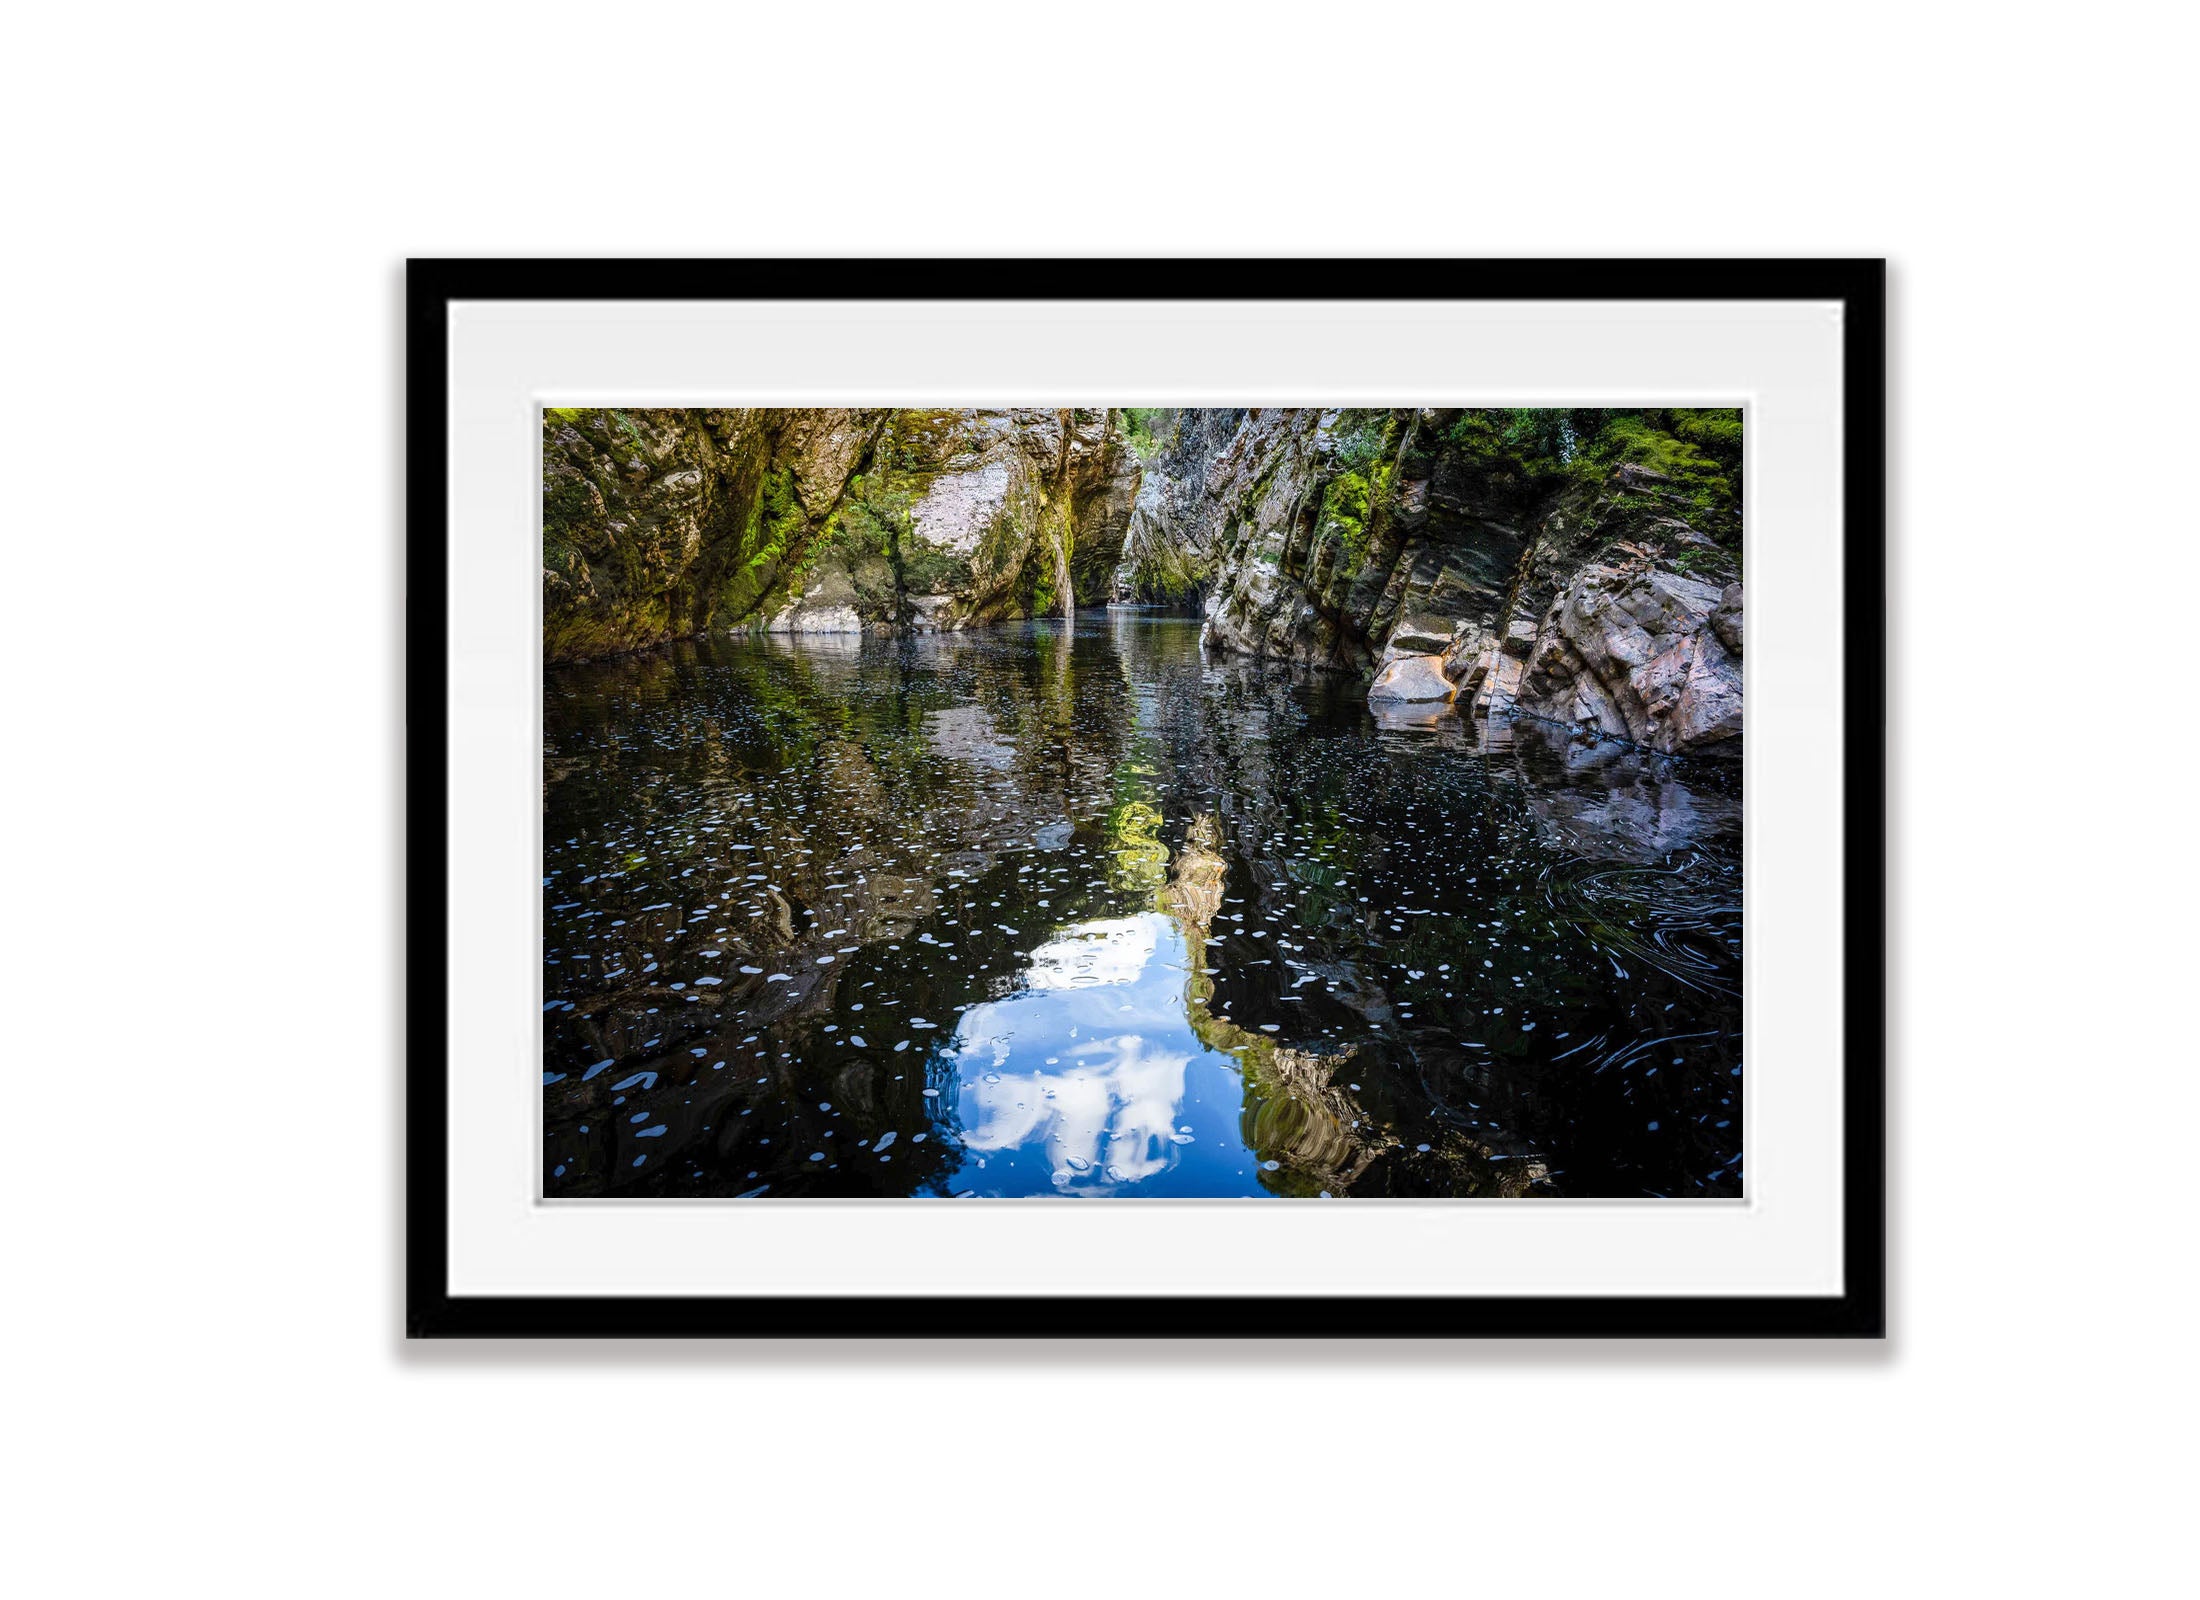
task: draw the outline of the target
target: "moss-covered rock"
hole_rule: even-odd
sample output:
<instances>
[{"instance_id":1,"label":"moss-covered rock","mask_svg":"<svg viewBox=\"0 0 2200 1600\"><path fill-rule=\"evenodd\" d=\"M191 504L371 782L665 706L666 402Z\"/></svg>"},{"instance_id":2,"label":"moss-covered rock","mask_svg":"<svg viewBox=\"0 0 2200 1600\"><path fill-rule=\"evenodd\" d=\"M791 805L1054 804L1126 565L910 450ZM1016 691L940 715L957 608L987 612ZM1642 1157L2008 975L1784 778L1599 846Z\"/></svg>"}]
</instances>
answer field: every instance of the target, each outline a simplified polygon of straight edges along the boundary
<instances>
[{"instance_id":1,"label":"moss-covered rock","mask_svg":"<svg viewBox=\"0 0 2200 1600\"><path fill-rule=\"evenodd\" d=\"M1721 744L1739 727L1738 679L1727 685L1701 617L1661 640L1705 666L1686 710L1662 683L1609 693L1592 683L1602 657L1586 632L1568 649L1544 648L1556 598L1590 571L1654 572L1693 586L1732 587L1738 625L1741 566L1741 416L1732 410L1426 409L1380 411L1296 409L1172 415L1151 461L1118 586L1142 598L1172 560L1196 559L1207 594L1205 636L1210 646L1369 674L1408 658L1437 659L1468 705L1585 716L1598 730L1672 749ZM1545 663L1528 706L1520 699L1529 658Z\"/></svg>"},{"instance_id":2,"label":"moss-covered rock","mask_svg":"<svg viewBox=\"0 0 2200 1600\"><path fill-rule=\"evenodd\" d=\"M544 413L544 648L552 661L605 654L713 628L852 633L975 626L1119 599L1203 607L1209 645L1370 675L1404 657L1431 658L1476 708L1596 706L1588 720L1606 732L1668 745L1729 739L1740 714L1702 682L1686 706L1660 682L1628 693L1593 686L1602 648L1578 616L1568 642L1549 630L1569 614L1560 596L1599 592L1583 575L1652 573L1710 593L1732 592L1733 649L1699 617L1664 645L1711 669L1739 654L1743 455L1740 413L1705 409L1196 409L664 410L556 409Z\"/></svg>"},{"instance_id":3,"label":"moss-covered rock","mask_svg":"<svg viewBox=\"0 0 2200 1600\"><path fill-rule=\"evenodd\" d=\"M543 572L546 657L555 662L617 653L749 618L788 583L801 558L831 515L854 463L866 457L889 413L883 411L560 408L543 416Z\"/></svg>"},{"instance_id":4,"label":"moss-covered rock","mask_svg":"<svg viewBox=\"0 0 2200 1600\"><path fill-rule=\"evenodd\" d=\"M544 594L546 658L555 661L602 656L708 630L859 631L966 625L1105 600L1136 494L1139 467L1112 413L1098 410L669 409L559 408L544 413Z\"/></svg>"}]
</instances>

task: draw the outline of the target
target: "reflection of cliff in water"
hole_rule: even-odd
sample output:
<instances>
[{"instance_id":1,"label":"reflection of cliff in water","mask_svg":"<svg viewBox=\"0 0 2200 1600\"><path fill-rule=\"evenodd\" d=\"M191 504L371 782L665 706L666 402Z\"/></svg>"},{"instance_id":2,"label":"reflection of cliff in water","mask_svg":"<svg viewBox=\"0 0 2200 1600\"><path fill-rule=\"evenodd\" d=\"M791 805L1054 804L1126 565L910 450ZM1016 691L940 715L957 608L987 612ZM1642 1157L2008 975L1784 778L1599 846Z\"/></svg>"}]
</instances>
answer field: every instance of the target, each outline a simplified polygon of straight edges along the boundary
<instances>
[{"instance_id":1,"label":"reflection of cliff in water","mask_svg":"<svg viewBox=\"0 0 2200 1600\"><path fill-rule=\"evenodd\" d=\"M1087 620L915 639L685 646L551 675L546 744L546 1192L560 1194L1739 1193L1739 791L1619 749L1588 753L1530 731L1485 751L1473 724L1383 727L1349 681L1197 651L1195 627L1169 619Z\"/></svg>"},{"instance_id":2,"label":"reflection of cliff in water","mask_svg":"<svg viewBox=\"0 0 2200 1600\"><path fill-rule=\"evenodd\" d=\"M1221 909L1228 868L1220 825L1212 814L1193 817L1159 900L1183 932L1190 956L1185 1000L1193 1031L1211 1049L1234 1057L1245 1077L1245 1101L1241 1130L1247 1144L1279 1163L1269 1186L1284 1192L1343 1194L1389 1142L1366 1120L1334 1074L1351 1063L1356 1050L1348 1045L1320 1053L1296 1050L1233 1023L1213 1010L1214 988L1206 963L1210 926Z\"/></svg>"},{"instance_id":3,"label":"reflection of cliff in water","mask_svg":"<svg viewBox=\"0 0 2200 1600\"><path fill-rule=\"evenodd\" d=\"M1498 749L1509 743L1523 780L1522 792L1553 843L1588 856L1648 862L1717 839L1739 840L1742 822L1738 772L1731 766L1706 762L1685 763L1617 740L1587 735L1542 720L1498 721Z\"/></svg>"}]
</instances>

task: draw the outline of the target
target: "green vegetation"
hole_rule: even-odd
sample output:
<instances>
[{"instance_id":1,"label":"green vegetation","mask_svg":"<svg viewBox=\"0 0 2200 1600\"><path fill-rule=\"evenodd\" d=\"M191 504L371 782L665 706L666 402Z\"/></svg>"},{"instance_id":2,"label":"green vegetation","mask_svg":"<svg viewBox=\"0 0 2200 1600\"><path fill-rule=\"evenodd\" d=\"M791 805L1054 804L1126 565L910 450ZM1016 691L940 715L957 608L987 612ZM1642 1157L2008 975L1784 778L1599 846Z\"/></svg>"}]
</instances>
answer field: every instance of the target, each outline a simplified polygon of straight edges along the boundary
<instances>
[{"instance_id":1,"label":"green vegetation","mask_svg":"<svg viewBox=\"0 0 2200 1600\"><path fill-rule=\"evenodd\" d=\"M1741 414L1733 410L1548 408L1469 408L1450 414L1434 432L1416 425L1410 411L1342 410L1330 424L1332 475L1324 486L1316 515L1317 537L1334 551L1332 572L1348 581L1360 572L1383 537L1400 476L1420 479L1440 474L1498 518L1526 523L1542 514L1557 496L1574 494L1588 526L1656 538L1653 524L1667 517L1685 523L1721 547L1681 558L1682 570L1730 565L1740 541Z\"/></svg>"},{"instance_id":2,"label":"green vegetation","mask_svg":"<svg viewBox=\"0 0 2200 1600\"><path fill-rule=\"evenodd\" d=\"M1710 502L1722 507L1738 503L1742 465L1741 441L1742 425L1740 412L1669 411L1616 414L1606 425L1595 444L1595 453L1616 462L1631 462L1648 466L1682 484L1707 490Z\"/></svg>"},{"instance_id":3,"label":"green vegetation","mask_svg":"<svg viewBox=\"0 0 2200 1600\"><path fill-rule=\"evenodd\" d=\"M1445 443L1472 459L1498 488L1515 487L1525 499L1562 487L1580 454L1580 433L1573 413L1542 408L1463 409L1447 430Z\"/></svg>"},{"instance_id":4,"label":"green vegetation","mask_svg":"<svg viewBox=\"0 0 2200 1600\"><path fill-rule=\"evenodd\" d=\"M1388 509L1397 476L1399 414L1386 410L1348 410L1341 412L1334 427L1336 474L1325 488L1319 515L1320 529L1337 541L1340 553L1335 569L1346 576L1357 572L1367 557L1376 523Z\"/></svg>"},{"instance_id":5,"label":"green vegetation","mask_svg":"<svg viewBox=\"0 0 2200 1600\"><path fill-rule=\"evenodd\" d=\"M613 530L605 493L618 487L607 455L591 448L583 458L572 458L551 442L551 430L574 427L588 430L623 453L629 444L647 454L651 448L633 419L621 412L590 409L552 411L546 424L542 565L545 588L545 652L553 659L627 649L674 631L678 621L673 597L651 580L651 568L666 534L655 517L637 516ZM605 464L590 470L579 461Z\"/></svg>"},{"instance_id":6,"label":"green vegetation","mask_svg":"<svg viewBox=\"0 0 2200 1600\"><path fill-rule=\"evenodd\" d=\"M583 548L597 537L596 525L602 502L586 479L572 472L546 477L544 488L544 567L569 575Z\"/></svg>"},{"instance_id":7,"label":"green vegetation","mask_svg":"<svg viewBox=\"0 0 2200 1600\"><path fill-rule=\"evenodd\" d=\"M1340 412L1333 430L1336 463L1348 471L1366 471L1391 452L1396 430L1396 414L1387 410L1348 409Z\"/></svg>"},{"instance_id":8,"label":"green vegetation","mask_svg":"<svg viewBox=\"0 0 2200 1600\"><path fill-rule=\"evenodd\" d=\"M591 419L603 419L603 425L595 431L605 434L617 446L648 450L649 446L638 425L628 413L619 408L545 408L545 422L552 426L572 426L586 430ZM624 438L611 435L612 427L619 429Z\"/></svg>"},{"instance_id":9,"label":"green vegetation","mask_svg":"<svg viewBox=\"0 0 2200 1600\"><path fill-rule=\"evenodd\" d=\"M1743 419L1738 409L1676 409L1670 413L1673 433L1696 445L1719 462L1728 472L1738 475L1741 470L1743 442Z\"/></svg>"},{"instance_id":10,"label":"green vegetation","mask_svg":"<svg viewBox=\"0 0 2200 1600\"><path fill-rule=\"evenodd\" d=\"M1738 409L1491 408L1461 410L1446 432L1445 443L1471 460L1500 500L1514 500L1521 506L1573 486L1591 492L1608 487L1623 466L1646 471L1616 488L1611 510L1656 511L1681 518L1724 545L1738 544L1740 531L1743 419Z\"/></svg>"},{"instance_id":11,"label":"green vegetation","mask_svg":"<svg viewBox=\"0 0 2200 1600\"><path fill-rule=\"evenodd\" d=\"M1321 514L1323 528L1338 539L1342 553L1339 568L1347 572L1356 571L1364 560L1368 545L1368 525L1373 495L1368 477L1360 471L1346 471L1330 481L1324 493Z\"/></svg>"},{"instance_id":12,"label":"green vegetation","mask_svg":"<svg viewBox=\"0 0 2200 1600\"><path fill-rule=\"evenodd\" d=\"M1687 576L1730 574L1739 557L1739 551L1709 550L1698 547L1688 547L1675 552L1670 552L1663 558L1666 565L1675 571Z\"/></svg>"},{"instance_id":13,"label":"green vegetation","mask_svg":"<svg viewBox=\"0 0 2200 1600\"><path fill-rule=\"evenodd\" d=\"M1730 467L1674 426L1674 413L1616 413L1581 454L1600 476L1626 464L1646 468L1667 480L1669 485L1633 491L1644 510L1661 501L1683 514L1698 530L1722 539L1739 537L1740 418L1732 412L1732 463ZM1716 423L1698 420L1718 414L1683 413L1690 431L1722 447L1725 442Z\"/></svg>"},{"instance_id":14,"label":"green vegetation","mask_svg":"<svg viewBox=\"0 0 2200 1600\"><path fill-rule=\"evenodd\" d=\"M1057 610L1059 598L1051 552L1034 545L1021 573L1026 613L1034 617L1052 614Z\"/></svg>"},{"instance_id":15,"label":"green vegetation","mask_svg":"<svg viewBox=\"0 0 2200 1600\"><path fill-rule=\"evenodd\" d=\"M903 577L903 588L910 594L945 594L967 589L972 581L972 564L969 557L921 545L916 547L899 546L899 568Z\"/></svg>"},{"instance_id":16,"label":"green vegetation","mask_svg":"<svg viewBox=\"0 0 2200 1600\"><path fill-rule=\"evenodd\" d=\"M1155 459L1174 440L1176 413L1172 408L1123 408L1119 414L1126 439L1131 449L1142 461Z\"/></svg>"},{"instance_id":17,"label":"green vegetation","mask_svg":"<svg viewBox=\"0 0 2200 1600\"><path fill-rule=\"evenodd\" d=\"M971 556L934 548L913 536L914 506L939 477L994 462L1001 417L977 427L958 410L855 413L821 424L837 432L834 451L815 453L817 420L792 430L786 413L552 406L543 415L543 567L546 646L554 659L598 655L716 626L760 623L794 595L823 584L873 622L910 623L909 595L956 595L955 621L1059 614L1068 601L1103 598L1121 570L1128 593L1149 604L1196 605L1243 546L1234 543L1286 455L1235 460L1231 503L1200 510L1198 528L1147 527L1128 512L1134 453L1155 472L1190 473L1170 493L1179 499L1226 443L1201 415L1158 406L1060 414L1087 442L1103 419L1117 446L1096 459L1021 440L1010 500L977 528ZM1546 545L1544 559L1571 559L1620 543L1714 579L1732 571L1740 551L1744 420L1734 408L1505 408L1427 410L1359 408L1323 412L1313 455L1296 457L1294 486L1311 482L1312 550L1306 522L1273 528L1291 579L1315 586L1324 615L1365 617L1379 604L1394 550L1444 546L1446 592L1504 579L1482 569L1545 529L1562 530L1563 549ZM842 482L795 480L822 461L853 474ZM1135 531L1128 569L1116 536L1127 524ZM1304 441L1303 415L1285 433Z\"/></svg>"},{"instance_id":18,"label":"green vegetation","mask_svg":"<svg viewBox=\"0 0 2200 1600\"><path fill-rule=\"evenodd\" d=\"M748 570L753 572L783 559L807 520L794 492L792 472L783 467L766 472L751 510L742 545L752 552L745 563Z\"/></svg>"}]
</instances>

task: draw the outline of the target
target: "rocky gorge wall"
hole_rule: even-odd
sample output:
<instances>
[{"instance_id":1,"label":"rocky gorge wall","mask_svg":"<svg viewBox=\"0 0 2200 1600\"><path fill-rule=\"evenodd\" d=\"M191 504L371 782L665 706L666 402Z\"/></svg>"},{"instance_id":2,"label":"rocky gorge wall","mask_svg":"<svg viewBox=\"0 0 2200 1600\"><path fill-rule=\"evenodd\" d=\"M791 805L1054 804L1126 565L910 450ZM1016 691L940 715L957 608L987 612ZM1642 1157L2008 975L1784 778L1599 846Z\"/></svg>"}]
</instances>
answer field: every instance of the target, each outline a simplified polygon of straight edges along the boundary
<instances>
[{"instance_id":1,"label":"rocky gorge wall","mask_svg":"<svg viewBox=\"0 0 2200 1600\"><path fill-rule=\"evenodd\" d=\"M1072 609L1105 600L1137 489L1137 463L1107 410L756 409L552 409L544 418L544 595L546 660L584 660L716 630L843 633L960 627Z\"/></svg>"},{"instance_id":2,"label":"rocky gorge wall","mask_svg":"<svg viewBox=\"0 0 2200 1600\"><path fill-rule=\"evenodd\" d=\"M1210 647L1372 675L1371 701L1545 717L1664 752L1738 753L1742 724L1741 421L1734 411L1273 410L1160 413L1151 424L1158 441L1134 510L1119 587L1128 597L1164 599L1187 587L1204 595L1205 635Z\"/></svg>"},{"instance_id":3,"label":"rocky gorge wall","mask_svg":"<svg viewBox=\"0 0 2200 1600\"><path fill-rule=\"evenodd\" d=\"M586 659L704 632L885 633L965 628L1117 600L1202 607L1207 647L1369 677L1376 706L1537 717L1663 752L1739 753L1742 726L1741 419L1736 411L1538 409L816 410L553 410L544 416L545 648L550 661Z\"/></svg>"}]
</instances>

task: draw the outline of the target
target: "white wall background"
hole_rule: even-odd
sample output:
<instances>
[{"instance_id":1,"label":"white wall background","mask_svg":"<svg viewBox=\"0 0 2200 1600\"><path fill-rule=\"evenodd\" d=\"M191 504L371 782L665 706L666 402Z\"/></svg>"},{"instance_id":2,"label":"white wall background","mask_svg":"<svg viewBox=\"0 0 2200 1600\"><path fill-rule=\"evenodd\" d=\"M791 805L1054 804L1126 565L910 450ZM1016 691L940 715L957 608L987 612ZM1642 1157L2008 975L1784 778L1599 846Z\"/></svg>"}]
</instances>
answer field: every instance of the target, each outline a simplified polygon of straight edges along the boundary
<instances>
[{"instance_id":1,"label":"white wall background","mask_svg":"<svg viewBox=\"0 0 2200 1600\"><path fill-rule=\"evenodd\" d=\"M1527 1590L1571 1595L2158 1592L2191 1497L2192 738L2186 615L2194 583L2191 22L2170 8L2109 3L2044 12L1902 5L1115 7L459 6L35 8L7 25L5 430L7 1154L9 1566L22 1593L470 1594ZM1872 253L1894 258L1896 1336L1886 1347L403 1349L395 1335L399 302L404 255L800 253Z\"/></svg>"}]
</instances>

